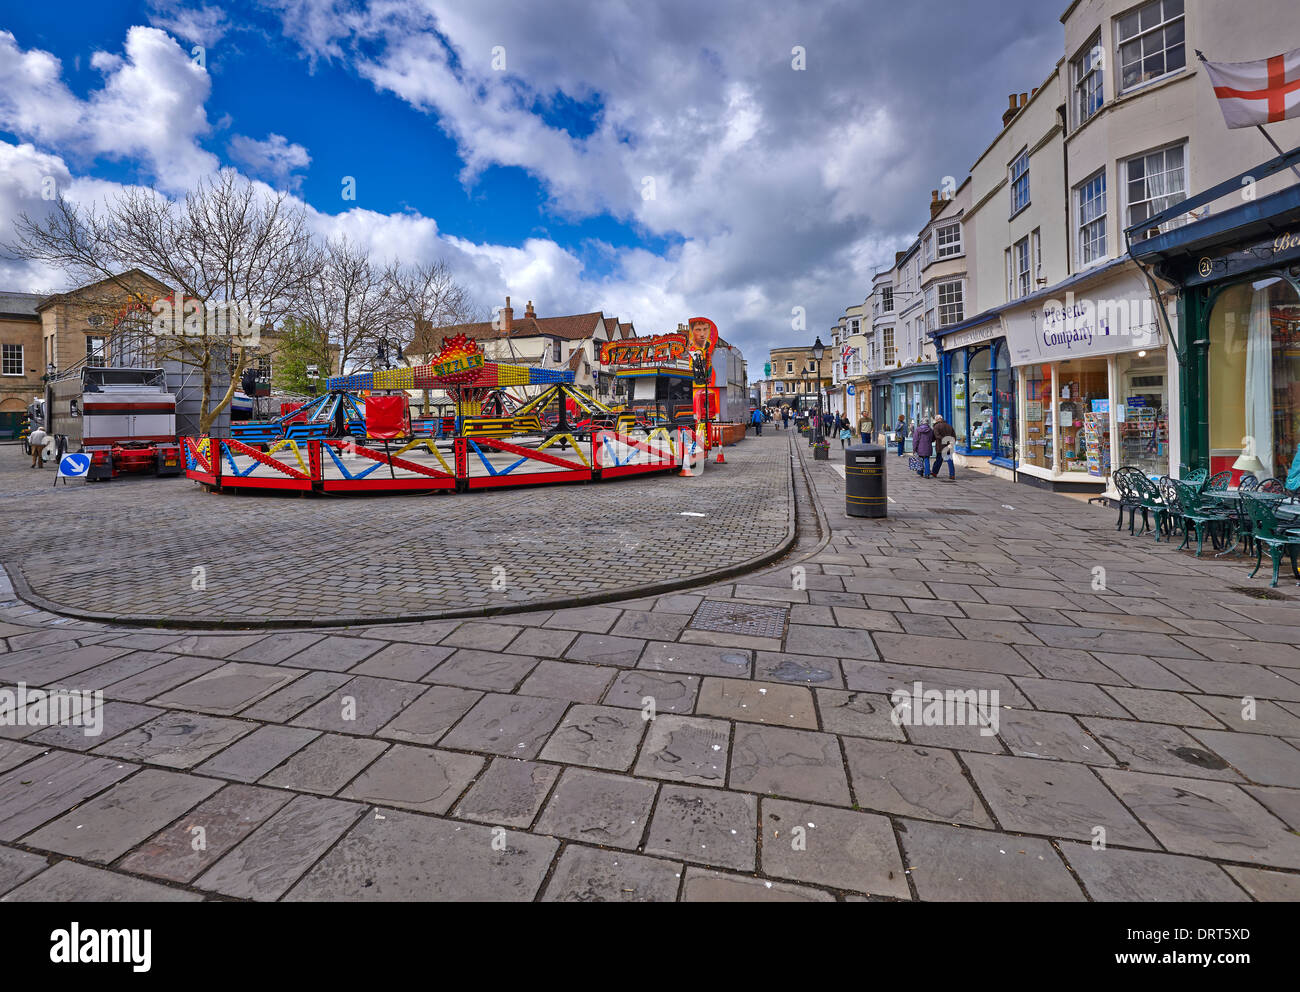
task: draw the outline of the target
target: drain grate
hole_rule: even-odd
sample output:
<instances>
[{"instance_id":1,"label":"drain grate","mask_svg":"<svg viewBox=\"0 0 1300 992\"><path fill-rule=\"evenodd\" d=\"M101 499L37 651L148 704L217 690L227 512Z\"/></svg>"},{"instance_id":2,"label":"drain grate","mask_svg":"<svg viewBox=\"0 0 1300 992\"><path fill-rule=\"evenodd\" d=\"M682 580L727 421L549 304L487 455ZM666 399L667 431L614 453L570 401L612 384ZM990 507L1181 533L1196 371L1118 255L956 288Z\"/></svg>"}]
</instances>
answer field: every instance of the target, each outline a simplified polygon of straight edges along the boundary
<instances>
[{"instance_id":1,"label":"drain grate","mask_svg":"<svg viewBox=\"0 0 1300 992\"><path fill-rule=\"evenodd\" d=\"M1274 601L1289 601L1292 597L1287 596L1266 587L1228 587L1228 591L1242 594L1256 599Z\"/></svg>"},{"instance_id":2,"label":"drain grate","mask_svg":"<svg viewBox=\"0 0 1300 992\"><path fill-rule=\"evenodd\" d=\"M951 515L974 515L974 511L967 509L945 508L938 508L927 511L934 514Z\"/></svg>"},{"instance_id":3,"label":"drain grate","mask_svg":"<svg viewBox=\"0 0 1300 992\"><path fill-rule=\"evenodd\" d=\"M781 638L788 612L786 608L749 605L706 600L696 613L689 626L696 629L771 638Z\"/></svg>"}]
</instances>

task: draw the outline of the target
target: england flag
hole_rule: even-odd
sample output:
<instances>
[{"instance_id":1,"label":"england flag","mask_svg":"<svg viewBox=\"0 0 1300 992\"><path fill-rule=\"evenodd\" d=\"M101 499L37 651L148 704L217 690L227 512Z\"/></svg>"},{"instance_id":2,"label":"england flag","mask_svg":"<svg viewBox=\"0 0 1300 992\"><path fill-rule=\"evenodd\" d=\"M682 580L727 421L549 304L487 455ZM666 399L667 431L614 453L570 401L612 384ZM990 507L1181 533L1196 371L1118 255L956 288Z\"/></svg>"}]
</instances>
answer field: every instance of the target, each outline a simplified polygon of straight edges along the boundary
<instances>
[{"instance_id":1,"label":"england flag","mask_svg":"<svg viewBox=\"0 0 1300 992\"><path fill-rule=\"evenodd\" d=\"M1286 119L1300 117L1300 48L1287 53L1258 61L1234 63L1204 62L1227 126L1233 129L1280 122Z\"/></svg>"}]
</instances>

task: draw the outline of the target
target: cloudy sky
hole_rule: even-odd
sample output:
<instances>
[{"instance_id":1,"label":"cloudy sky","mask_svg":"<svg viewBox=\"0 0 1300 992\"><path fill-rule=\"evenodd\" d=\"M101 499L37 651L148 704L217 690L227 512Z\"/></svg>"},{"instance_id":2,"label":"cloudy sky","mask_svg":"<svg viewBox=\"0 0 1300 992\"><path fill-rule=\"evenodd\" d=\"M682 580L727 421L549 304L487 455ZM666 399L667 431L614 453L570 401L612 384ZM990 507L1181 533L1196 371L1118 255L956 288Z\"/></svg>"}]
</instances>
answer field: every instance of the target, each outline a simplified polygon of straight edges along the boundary
<instances>
[{"instance_id":1,"label":"cloudy sky","mask_svg":"<svg viewBox=\"0 0 1300 992\"><path fill-rule=\"evenodd\" d=\"M870 275L910 242L926 219L930 192L951 175L959 182L996 133L1008 94L1038 86L1060 54L1062 0L938 0L775 3L761 0L426 0L94 3L12 4L0 18L0 241L7 240L18 212L40 213L45 176L77 201L90 201L126 184L146 184L179 195L205 174L226 166L302 199L322 233L345 232L383 258L446 259L485 307L533 299L540 314L601 310L635 322L641 334L668 330L691 315L709 316L744 350L756 377L770 347L810 340L866 295ZM62 289L60 275L0 257L0 290ZM791 330L796 306L807 314L807 332ZM354 180L355 200L344 199L345 178Z\"/></svg>"}]
</instances>

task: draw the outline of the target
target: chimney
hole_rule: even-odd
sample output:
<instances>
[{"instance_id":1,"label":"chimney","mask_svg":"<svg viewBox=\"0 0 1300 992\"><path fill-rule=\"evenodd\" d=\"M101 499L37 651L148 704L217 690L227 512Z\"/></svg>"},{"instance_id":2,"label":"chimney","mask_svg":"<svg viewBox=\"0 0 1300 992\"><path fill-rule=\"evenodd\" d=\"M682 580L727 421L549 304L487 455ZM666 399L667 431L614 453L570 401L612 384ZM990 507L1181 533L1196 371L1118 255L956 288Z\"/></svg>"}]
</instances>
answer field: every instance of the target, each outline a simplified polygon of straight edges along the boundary
<instances>
[{"instance_id":1,"label":"chimney","mask_svg":"<svg viewBox=\"0 0 1300 992\"><path fill-rule=\"evenodd\" d=\"M536 317L532 300L527 301L525 316L530 319Z\"/></svg>"},{"instance_id":2,"label":"chimney","mask_svg":"<svg viewBox=\"0 0 1300 992\"><path fill-rule=\"evenodd\" d=\"M946 201L941 199L937 190L932 190L932 199L930 205L930 212L932 220L940 214L946 205Z\"/></svg>"},{"instance_id":3,"label":"chimney","mask_svg":"<svg viewBox=\"0 0 1300 992\"><path fill-rule=\"evenodd\" d=\"M1028 99L1028 93L1020 93L1019 96L1019 105L1022 109L1027 103Z\"/></svg>"},{"instance_id":4,"label":"chimney","mask_svg":"<svg viewBox=\"0 0 1300 992\"><path fill-rule=\"evenodd\" d=\"M1002 116L1002 121L1004 129L1008 125L1018 112L1017 98L1015 94L1009 94L1009 106Z\"/></svg>"},{"instance_id":5,"label":"chimney","mask_svg":"<svg viewBox=\"0 0 1300 992\"><path fill-rule=\"evenodd\" d=\"M506 305L501 311L501 316L502 336L507 336L511 333L513 325L513 311L510 301L510 297L506 295Z\"/></svg>"},{"instance_id":6,"label":"chimney","mask_svg":"<svg viewBox=\"0 0 1300 992\"><path fill-rule=\"evenodd\" d=\"M1031 98L1036 95L1036 94L1039 90L1039 87L1035 87L1031 90L1030 95Z\"/></svg>"}]
</instances>

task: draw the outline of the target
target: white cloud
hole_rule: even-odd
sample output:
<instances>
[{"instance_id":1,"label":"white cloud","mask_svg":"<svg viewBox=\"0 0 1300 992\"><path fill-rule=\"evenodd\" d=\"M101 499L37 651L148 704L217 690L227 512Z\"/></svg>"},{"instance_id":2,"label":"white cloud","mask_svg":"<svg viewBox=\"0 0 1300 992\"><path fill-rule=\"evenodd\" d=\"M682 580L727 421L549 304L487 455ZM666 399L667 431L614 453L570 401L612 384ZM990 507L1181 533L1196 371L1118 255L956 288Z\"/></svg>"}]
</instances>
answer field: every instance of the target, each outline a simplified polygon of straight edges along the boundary
<instances>
[{"instance_id":1,"label":"white cloud","mask_svg":"<svg viewBox=\"0 0 1300 992\"><path fill-rule=\"evenodd\" d=\"M179 37L202 46L214 45L223 38L230 28L225 12L220 6L204 5L200 7L188 7L180 0L151 0L149 18L151 24Z\"/></svg>"},{"instance_id":2,"label":"white cloud","mask_svg":"<svg viewBox=\"0 0 1300 992\"><path fill-rule=\"evenodd\" d=\"M310 164L311 158L306 148L301 145L289 142L284 136L272 133L264 140L259 141L243 135L233 135L227 147L233 160L245 166L249 175L266 180L279 188L296 189L301 185L302 177L294 174L297 170L304 169Z\"/></svg>"},{"instance_id":3,"label":"white cloud","mask_svg":"<svg viewBox=\"0 0 1300 992\"><path fill-rule=\"evenodd\" d=\"M133 27L127 31L123 55L96 51L91 63L103 76L103 86L82 102L61 82L61 62L47 51L21 51L12 33L0 32L0 127L86 164L99 157L136 162L166 190L181 191L217 168L218 160L197 143L210 129L204 106L210 91L210 77L170 38L157 28Z\"/></svg>"}]
</instances>

